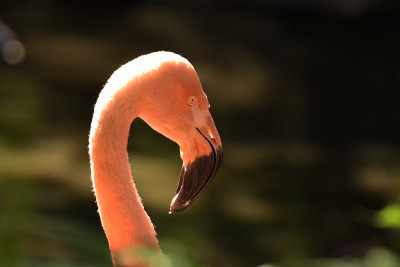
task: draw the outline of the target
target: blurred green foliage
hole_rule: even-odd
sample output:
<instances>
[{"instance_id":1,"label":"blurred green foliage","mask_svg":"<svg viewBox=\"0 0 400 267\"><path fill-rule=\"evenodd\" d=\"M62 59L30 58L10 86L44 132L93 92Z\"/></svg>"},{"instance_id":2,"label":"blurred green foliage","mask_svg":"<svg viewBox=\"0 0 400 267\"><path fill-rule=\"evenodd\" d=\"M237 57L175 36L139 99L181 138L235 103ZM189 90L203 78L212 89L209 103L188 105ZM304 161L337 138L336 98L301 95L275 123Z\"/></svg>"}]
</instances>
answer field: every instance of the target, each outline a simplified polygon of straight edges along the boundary
<instances>
[{"instance_id":1,"label":"blurred green foliage","mask_svg":"<svg viewBox=\"0 0 400 267\"><path fill-rule=\"evenodd\" d=\"M390 204L384 208L376 214L376 222L378 226L385 228L400 228L400 205L396 204Z\"/></svg>"}]
</instances>

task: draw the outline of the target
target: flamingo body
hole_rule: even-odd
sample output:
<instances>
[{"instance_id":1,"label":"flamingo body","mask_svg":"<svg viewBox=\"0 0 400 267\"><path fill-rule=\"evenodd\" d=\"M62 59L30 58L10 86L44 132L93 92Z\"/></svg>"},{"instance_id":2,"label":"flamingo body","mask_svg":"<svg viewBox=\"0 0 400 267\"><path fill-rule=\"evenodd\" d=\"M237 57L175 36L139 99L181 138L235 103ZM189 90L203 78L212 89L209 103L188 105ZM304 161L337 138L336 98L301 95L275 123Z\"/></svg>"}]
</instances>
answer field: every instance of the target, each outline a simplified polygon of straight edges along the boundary
<instances>
[{"instance_id":1,"label":"flamingo body","mask_svg":"<svg viewBox=\"0 0 400 267\"><path fill-rule=\"evenodd\" d=\"M156 52L138 58L124 65L114 72L101 92L95 106L89 138L89 150L92 182L103 228L107 237L114 263L123 266L147 266L146 262L131 253L132 249L143 247L159 252L160 251L153 224L144 209L132 178L128 160L127 145L130 126L135 118L140 117L154 129L177 143L180 147L183 165L176 194L171 204L170 213L181 211L191 204L203 191L212 180L222 161L222 144L209 111L209 104L193 66L185 58L170 52Z\"/></svg>"}]
</instances>

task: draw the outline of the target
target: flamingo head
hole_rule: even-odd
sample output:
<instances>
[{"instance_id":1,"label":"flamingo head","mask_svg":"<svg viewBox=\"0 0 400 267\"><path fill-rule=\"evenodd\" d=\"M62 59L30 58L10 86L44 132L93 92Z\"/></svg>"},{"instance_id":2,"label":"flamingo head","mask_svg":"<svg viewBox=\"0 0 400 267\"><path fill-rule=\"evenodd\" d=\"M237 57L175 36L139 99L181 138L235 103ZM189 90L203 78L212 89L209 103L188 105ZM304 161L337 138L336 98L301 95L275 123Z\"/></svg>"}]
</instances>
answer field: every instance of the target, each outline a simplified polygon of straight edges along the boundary
<instances>
[{"instance_id":1,"label":"flamingo head","mask_svg":"<svg viewBox=\"0 0 400 267\"><path fill-rule=\"evenodd\" d=\"M201 194L210 183L222 163L223 156L221 140L209 110L210 106L207 97L202 88L198 77L193 67L183 57L181 61L165 61L156 71L146 74L152 82L147 88L147 92L143 97L142 102L145 108L141 109L139 116L154 129L177 143L180 147L180 153L183 164L176 193L171 204L170 213L175 213L184 210Z\"/></svg>"}]
</instances>

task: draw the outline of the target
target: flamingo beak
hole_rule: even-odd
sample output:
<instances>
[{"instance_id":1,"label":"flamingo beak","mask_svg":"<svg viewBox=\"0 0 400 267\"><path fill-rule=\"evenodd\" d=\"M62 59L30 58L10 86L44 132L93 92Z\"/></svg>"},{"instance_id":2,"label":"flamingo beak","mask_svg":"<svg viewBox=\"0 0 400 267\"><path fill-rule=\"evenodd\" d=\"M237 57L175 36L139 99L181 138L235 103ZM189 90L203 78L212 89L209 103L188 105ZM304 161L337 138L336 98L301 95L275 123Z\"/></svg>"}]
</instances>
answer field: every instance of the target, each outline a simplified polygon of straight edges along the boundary
<instances>
[{"instance_id":1,"label":"flamingo beak","mask_svg":"<svg viewBox=\"0 0 400 267\"><path fill-rule=\"evenodd\" d=\"M192 142L194 143L191 148L191 151L196 151L200 142L206 145L209 152L208 154L196 156L194 160L192 160L187 164L185 164L185 159L181 172L178 187L175 195L172 201L169 214L177 213L184 210L202 193L211 182L221 165L223 158L222 144L218 133L210 115L209 126L201 129L200 128L196 128L199 138L203 140L199 142Z\"/></svg>"}]
</instances>

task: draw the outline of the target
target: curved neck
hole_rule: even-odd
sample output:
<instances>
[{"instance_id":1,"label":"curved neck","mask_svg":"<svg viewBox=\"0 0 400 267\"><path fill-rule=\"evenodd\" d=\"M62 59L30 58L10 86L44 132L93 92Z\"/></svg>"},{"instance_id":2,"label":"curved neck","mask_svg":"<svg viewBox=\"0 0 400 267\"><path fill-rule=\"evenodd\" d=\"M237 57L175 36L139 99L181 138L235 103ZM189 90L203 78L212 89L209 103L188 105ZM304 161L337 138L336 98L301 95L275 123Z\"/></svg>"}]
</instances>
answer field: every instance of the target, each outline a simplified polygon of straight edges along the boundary
<instances>
[{"instance_id":1,"label":"curved neck","mask_svg":"<svg viewBox=\"0 0 400 267\"><path fill-rule=\"evenodd\" d=\"M127 95L129 90L109 88L106 86L103 90L96 105L90 132L89 149L91 164L92 181L101 220L114 260L124 251L138 246L142 246L159 249L154 228L142 205L131 175L128 159L127 146L130 124L137 115L135 108L137 103L132 103L136 98ZM110 99L105 102L101 99Z\"/></svg>"}]
</instances>

